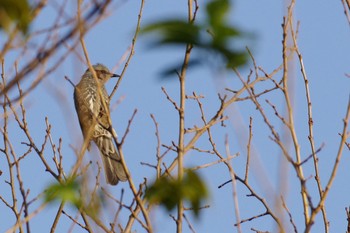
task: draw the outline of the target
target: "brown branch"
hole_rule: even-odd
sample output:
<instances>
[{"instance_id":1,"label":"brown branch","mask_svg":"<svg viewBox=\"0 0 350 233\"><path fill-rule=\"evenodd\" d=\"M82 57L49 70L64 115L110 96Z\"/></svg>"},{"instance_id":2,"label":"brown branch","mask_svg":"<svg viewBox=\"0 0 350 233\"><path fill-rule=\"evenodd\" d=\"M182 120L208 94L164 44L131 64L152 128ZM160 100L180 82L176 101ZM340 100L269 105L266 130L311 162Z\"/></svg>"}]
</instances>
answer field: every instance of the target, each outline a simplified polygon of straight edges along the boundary
<instances>
[{"instance_id":1,"label":"brown branch","mask_svg":"<svg viewBox=\"0 0 350 233\"><path fill-rule=\"evenodd\" d=\"M268 231L263 231L253 228L251 228L251 230L257 233L271 233Z\"/></svg>"},{"instance_id":2,"label":"brown branch","mask_svg":"<svg viewBox=\"0 0 350 233\"><path fill-rule=\"evenodd\" d=\"M197 152L210 154L216 154L211 150L206 150L195 147L193 147L192 150L199 151Z\"/></svg>"},{"instance_id":3,"label":"brown branch","mask_svg":"<svg viewBox=\"0 0 350 233\"><path fill-rule=\"evenodd\" d=\"M241 183L250 191L250 195L248 196L252 196L254 197L265 207L266 211L264 214L258 215L259 217L267 215L270 215L278 225L279 229L282 229L284 232L282 223L278 217L274 214L266 201L266 200L256 193L249 183L248 183L242 179L238 176L235 176L236 181L237 180ZM250 221L256 218L257 217L252 217L254 218L249 218L252 219L248 221Z\"/></svg>"},{"instance_id":4,"label":"brown branch","mask_svg":"<svg viewBox=\"0 0 350 233\"><path fill-rule=\"evenodd\" d=\"M7 93L10 89L24 78L34 71L37 67L47 62L50 57L57 52L59 48L72 38L79 33L80 24L79 22L73 26L70 30L48 49L43 48L39 48L38 51L40 51L38 55L25 65L19 73L5 86L1 89L0 95ZM87 25L86 28L92 28L93 25L98 22L100 17L102 17L104 12L111 1L107 0L100 4L94 4L94 7L86 15L82 21ZM48 76L46 72L45 75L41 75L37 80L38 81L33 82L26 92L23 94L25 95L31 90L37 86L43 78ZM65 59L58 59L58 63L52 67L57 67L57 64L59 64ZM21 97L17 97L12 100L17 100ZM94 17L97 16L97 18Z\"/></svg>"},{"instance_id":5,"label":"brown branch","mask_svg":"<svg viewBox=\"0 0 350 233\"><path fill-rule=\"evenodd\" d=\"M7 207L11 209L15 216L17 225L20 221L20 217L21 218L19 211L18 213L18 208L17 204L18 204L17 196L15 188L15 172L12 165L10 153L13 154L13 148L9 140L8 133L8 119L7 104L3 105L4 117L4 124L2 130L1 128L1 132L3 135L3 139L4 149L1 151L5 154L8 166L10 181L6 181L10 186L11 191L12 205L8 202L2 197L0 198ZM6 82L4 70L4 60L2 60L2 71L1 75L2 79L2 85L6 85ZM19 228L19 232L24 232L23 229L22 225L20 223ZM7 103L8 99L7 96L4 96L4 102Z\"/></svg>"},{"instance_id":6,"label":"brown branch","mask_svg":"<svg viewBox=\"0 0 350 233\"><path fill-rule=\"evenodd\" d=\"M293 11L295 3L293 0L288 7L288 13L286 18L285 16L282 25L283 31L282 49L283 63L283 74L282 81L283 91L285 102L287 107L288 119L289 132L291 136L293 143L295 155L296 163L300 164L301 160L300 147L296 133L295 128L292 103L289 91L288 80L289 74L288 76L288 72L289 66L288 68L287 48L287 44L288 30L292 30L291 26L293 18ZM309 194L306 188L305 182L305 178L303 172L302 166L296 166L296 170L300 183L301 191L301 195L303 203L304 213L304 218L305 224L308 224L310 219L309 207L308 198Z\"/></svg>"},{"instance_id":7,"label":"brown branch","mask_svg":"<svg viewBox=\"0 0 350 233\"><path fill-rule=\"evenodd\" d=\"M228 162L228 161L233 159L234 158L235 158L240 154L238 153L232 156L228 156L227 158L223 158L210 163L205 164L190 168L192 169L190 170L197 170L209 167L213 165L218 164L224 162Z\"/></svg>"},{"instance_id":8,"label":"brown branch","mask_svg":"<svg viewBox=\"0 0 350 233\"><path fill-rule=\"evenodd\" d=\"M314 157L315 156L313 153L311 154L302 161L299 165L300 166L301 166L305 163L310 159ZM322 150L325 145L323 142L321 145L314 153L317 154Z\"/></svg>"},{"instance_id":9,"label":"brown branch","mask_svg":"<svg viewBox=\"0 0 350 233\"><path fill-rule=\"evenodd\" d=\"M346 17L349 24L350 26L350 15L349 11L350 7L350 4L348 0L341 0L344 10L344 13Z\"/></svg>"},{"instance_id":10,"label":"brown branch","mask_svg":"<svg viewBox=\"0 0 350 233\"><path fill-rule=\"evenodd\" d=\"M149 163L144 162L140 162L141 165L147 166L153 168L157 170L157 166L155 165L153 165Z\"/></svg>"},{"instance_id":11,"label":"brown branch","mask_svg":"<svg viewBox=\"0 0 350 233\"><path fill-rule=\"evenodd\" d=\"M18 125L24 133L29 141L29 143L23 143L34 149L34 150L37 154L41 160L45 167L46 171L50 173L56 180L60 179L58 175L54 172L53 171L50 166L47 162L44 156L44 150L46 143L42 143L42 149L40 150L36 145L30 134L28 127L28 124L26 118L26 111L23 105L19 106L21 107L22 115L22 120L20 120L18 115L12 104L12 102L8 102L9 107L12 111L16 121L17 121ZM7 96L7 94L5 94L5 99L6 97L8 101L10 101Z\"/></svg>"},{"instance_id":12,"label":"brown branch","mask_svg":"<svg viewBox=\"0 0 350 233\"><path fill-rule=\"evenodd\" d=\"M238 222L237 225L234 225L237 227L237 231L240 233L242 232L240 221L241 221L239 205L237 190L237 184L235 178L236 174L233 168L230 163L225 161L224 163L227 167L231 177L232 181L232 192L234 204L236 221ZM228 135L226 135L225 142L226 153L227 157L231 154L230 152L228 139ZM209 140L213 147L214 148L215 148L215 143L214 145L210 130L208 129ZM218 152L216 149L214 149L215 150L218 157L222 158L222 157Z\"/></svg>"},{"instance_id":13,"label":"brown branch","mask_svg":"<svg viewBox=\"0 0 350 233\"><path fill-rule=\"evenodd\" d=\"M266 101L266 103L270 105L274 111L275 115L283 122L283 124L290 128L290 126L288 122L286 122L285 118L279 114L279 112L277 110L276 106L271 103L268 99L264 100Z\"/></svg>"},{"instance_id":14,"label":"brown branch","mask_svg":"<svg viewBox=\"0 0 350 233\"><path fill-rule=\"evenodd\" d=\"M180 108L177 104L168 94L165 88L163 87L161 87L161 89L166 96L166 97L173 105L178 112L180 109Z\"/></svg>"},{"instance_id":15,"label":"brown branch","mask_svg":"<svg viewBox=\"0 0 350 233\"><path fill-rule=\"evenodd\" d=\"M193 226L188 219L185 214L183 214L183 218L184 218L189 228L192 233L193 233L197 232L195 231Z\"/></svg>"},{"instance_id":16,"label":"brown branch","mask_svg":"<svg viewBox=\"0 0 350 233\"><path fill-rule=\"evenodd\" d=\"M124 193L124 189L121 189L121 192L119 200L118 199L119 206L114 217L113 222L109 225L111 225L111 231L113 230L116 224L118 219L123 207L123 201ZM112 198L117 202L113 197L109 197Z\"/></svg>"},{"instance_id":17,"label":"brown branch","mask_svg":"<svg viewBox=\"0 0 350 233\"><path fill-rule=\"evenodd\" d=\"M219 122L223 122L220 119L226 109L239 98L240 95L248 89L254 86L258 83L262 81L266 80L266 78L258 78L240 89L230 98L226 101L226 97L221 97L219 96L220 101L220 105L216 113L211 118L207 123L207 124L200 128L197 128L194 132L196 133L189 140L189 141L185 147L185 152L192 149L194 145L197 141L207 130L208 129ZM176 166L178 162L176 157L173 162L168 167L169 172L173 170Z\"/></svg>"},{"instance_id":18,"label":"brown branch","mask_svg":"<svg viewBox=\"0 0 350 233\"><path fill-rule=\"evenodd\" d=\"M86 226L84 226L75 219L77 218L74 218L66 212L63 210L60 211L65 215L75 224L79 226L83 229L88 230L86 231L91 232ZM53 232L55 231L50 231Z\"/></svg>"},{"instance_id":19,"label":"brown branch","mask_svg":"<svg viewBox=\"0 0 350 233\"><path fill-rule=\"evenodd\" d=\"M246 219L244 219L239 222L234 224L235 226L239 226L238 225L249 221L253 221L252 220L265 216L270 214L267 212L257 215L254 216Z\"/></svg>"},{"instance_id":20,"label":"brown branch","mask_svg":"<svg viewBox=\"0 0 350 233\"><path fill-rule=\"evenodd\" d=\"M28 216L21 220L16 222L17 223L5 232L6 233L10 233L14 232L17 228L20 228L24 223L25 225L27 221L28 222L37 215L43 210L44 210L47 204L48 203L43 203L35 210L28 215Z\"/></svg>"},{"instance_id":21,"label":"brown branch","mask_svg":"<svg viewBox=\"0 0 350 233\"><path fill-rule=\"evenodd\" d=\"M136 189L132 177L128 168L125 162L124 155L122 149L123 141L126 137L126 135L129 131L130 126L134 117L136 113L135 109L134 113L129 121L129 123L126 131L122 138L123 138L121 142L119 144L113 132L112 124L111 126L109 130L109 131L113 136L114 141L117 146L117 149L120 156L122 165L125 171L127 179L128 179L129 186L138 205L136 206L139 206L145 220L146 224L147 225L141 224L144 228L145 228L147 232L152 233L153 231L152 226L149 215L147 208L146 210L145 201L141 198L142 192L140 191L139 193ZM124 230L127 232L131 231L131 225L128 224L126 229ZM134 215L137 216L138 212ZM129 217L129 221L130 223L130 219Z\"/></svg>"},{"instance_id":22,"label":"brown branch","mask_svg":"<svg viewBox=\"0 0 350 233\"><path fill-rule=\"evenodd\" d=\"M75 84L70 80L68 76L63 77L74 87L72 88L75 88Z\"/></svg>"},{"instance_id":23,"label":"brown branch","mask_svg":"<svg viewBox=\"0 0 350 233\"><path fill-rule=\"evenodd\" d=\"M121 140L119 144L118 142L118 146L121 147L124 143L127 136L130 131L130 128L135 116L136 116L137 112L137 109L135 109L131 117L128 121L128 124L124 134L123 135L122 139ZM114 135L113 130L110 131L112 131L112 135Z\"/></svg>"},{"instance_id":24,"label":"brown branch","mask_svg":"<svg viewBox=\"0 0 350 233\"><path fill-rule=\"evenodd\" d=\"M155 134L157 141L156 153L157 163L156 168L157 174L157 178L159 178L160 177L162 172L161 167L162 160L165 155L165 153L163 156L160 154L161 140L159 132L159 126L157 121L156 120L154 115L152 114L150 114L150 116L152 119L155 126Z\"/></svg>"},{"instance_id":25,"label":"brown branch","mask_svg":"<svg viewBox=\"0 0 350 233\"><path fill-rule=\"evenodd\" d=\"M248 182L249 168L251 153L251 143L253 135L252 128L253 121L251 116L250 118L249 127L249 136L247 146L247 159L245 169L245 176L244 180L247 182Z\"/></svg>"},{"instance_id":26,"label":"brown branch","mask_svg":"<svg viewBox=\"0 0 350 233\"><path fill-rule=\"evenodd\" d=\"M144 6L144 0L141 0L140 6L137 23L134 35L132 41L129 55L127 59L119 79L118 80L111 93L109 96L109 97L111 100L114 94L115 94L122 80L130 62L135 52L135 48L136 40L137 40L140 29L142 14Z\"/></svg>"},{"instance_id":27,"label":"brown branch","mask_svg":"<svg viewBox=\"0 0 350 233\"><path fill-rule=\"evenodd\" d=\"M336 157L331 174L328 181L322 194L322 196L318 204L313 210L310 217L310 221L306 226L305 232L310 231L312 225L314 220L315 219L318 212L324 208L324 204L329 193L331 187L335 179L343 152L345 144L346 141L349 136L347 133L349 121L350 119L350 96L349 98L345 117L343 120L343 125L342 136L339 145Z\"/></svg>"},{"instance_id":28,"label":"brown branch","mask_svg":"<svg viewBox=\"0 0 350 233\"><path fill-rule=\"evenodd\" d=\"M179 84L180 106L177 108L179 116L179 126L178 133L179 131L178 140L177 154L178 162L177 166L178 174L178 180L181 181L183 177L184 167L183 162L183 158L185 154L185 145L184 141L185 131L185 112L186 94L186 90L185 86L186 82L186 77L187 69L189 65L191 53L193 46L194 45L188 44L186 46L184 57L180 74L178 75L179 79ZM179 200L177 206L176 233L182 233L183 215L183 201ZM188 23L192 23L194 19L193 12L193 0L188 0Z\"/></svg>"},{"instance_id":29,"label":"brown branch","mask_svg":"<svg viewBox=\"0 0 350 233\"><path fill-rule=\"evenodd\" d=\"M58 209L55 217L51 227L50 229L50 233L54 233L56 230L56 228L62 213L66 214L65 213L63 210L65 203L63 202L62 201Z\"/></svg>"},{"instance_id":30,"label":"brown branch","mask_svg":"<svg viewBox=\"0 0 350 233\"><path fill-rule=\"evenodd\" d=\"M299 63L301 70L302 76L304 80L305 91L307 104L308 118L308 127L309 133L308 137L310 144L313 159L314 165L315 175L315 179L317 184L319 197L322 198L323 193L323 189L322 187L320 173L318 164L318 160L317 153L315 147L313 128L314 122L313 123L312 105L309 85L309 81L307 76L302 56L297 43L297 36L294 32L293 25L292 21L290 24L292 38L295 50L298 56ZM327 217L325 206L323 206L321 210L322 210L323 219L325 230L325 232L329 232L329 223Z\"/></svg>"},{"instance_id":31,"label":"brown branch","mask_svg":"<svg viewBox=\"0 0 350 233\"><path fill-rule=\"evenodd\" d=\"M283 208L284 208L287 213L289 217L289 220L293 227L294 231L294 233L298 233L298 231L295 223L291 214L291 213L288 208L285 202L283 197L281 197L282 203Z\"/></svg>"}]
</instances>

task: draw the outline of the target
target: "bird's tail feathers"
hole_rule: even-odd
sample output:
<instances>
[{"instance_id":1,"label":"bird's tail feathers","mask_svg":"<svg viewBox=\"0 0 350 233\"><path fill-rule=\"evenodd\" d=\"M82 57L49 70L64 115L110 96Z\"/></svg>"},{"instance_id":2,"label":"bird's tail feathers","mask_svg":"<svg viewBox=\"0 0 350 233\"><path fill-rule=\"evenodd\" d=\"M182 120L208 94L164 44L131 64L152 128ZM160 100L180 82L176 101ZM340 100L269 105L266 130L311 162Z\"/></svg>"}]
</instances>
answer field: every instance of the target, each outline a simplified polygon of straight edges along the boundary
<instances>
[{"instance_id":1,"label":"bird's tail feathers","mask_svg":"<svg viewBox=\"0 0 350 233\"><path fill-rule=\"evenodd\" d=\"M115 147L111 138L105 136L101 136L94 139L101 153L103 163L107 182L112 185L116 185L119 181L126 181L127 179L126 173L124 169L119 155Z\"/></svg>"}]
</instances>

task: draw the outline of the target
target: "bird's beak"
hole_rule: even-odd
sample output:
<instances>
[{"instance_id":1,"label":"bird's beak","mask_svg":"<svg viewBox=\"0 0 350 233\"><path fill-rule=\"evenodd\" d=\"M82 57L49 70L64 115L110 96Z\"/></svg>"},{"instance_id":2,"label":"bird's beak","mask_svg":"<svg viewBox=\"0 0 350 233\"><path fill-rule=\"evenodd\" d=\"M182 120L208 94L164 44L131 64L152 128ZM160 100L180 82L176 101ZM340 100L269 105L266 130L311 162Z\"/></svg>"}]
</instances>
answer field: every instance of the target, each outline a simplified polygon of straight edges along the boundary
<instances>
[{"instance_id":1,"label":"bird's beak","mask_svg":"<svg viewBox=\"0 0 350 233\"><path fill-rule=\"evenodd\" d=\"M111 78L112 77L120 77L120 75L116 74L112 74Z\"/></svg>"}]
</instances>

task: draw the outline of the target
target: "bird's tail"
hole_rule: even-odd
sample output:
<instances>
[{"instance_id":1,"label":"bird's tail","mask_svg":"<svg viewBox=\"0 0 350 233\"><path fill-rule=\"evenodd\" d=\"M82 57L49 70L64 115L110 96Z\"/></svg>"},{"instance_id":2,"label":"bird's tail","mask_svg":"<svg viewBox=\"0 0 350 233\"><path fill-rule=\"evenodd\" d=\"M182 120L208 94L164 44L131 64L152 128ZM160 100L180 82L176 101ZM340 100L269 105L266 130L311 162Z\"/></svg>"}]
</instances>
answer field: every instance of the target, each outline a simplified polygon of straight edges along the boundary
<instances>
[{"instance_id":1,"label":"bird's tail","mask_svg":"<svg viewBox=\"0 0 350 233\"><path fill-rule=\"evenodd\" d=\"M115 147L111 138L104 136L99 136L101 137L94 138L94 140L98 147L101 153L103 163L107 182L108 183L112 185L116 185L119 181L126 181L127 179L126 173L121 162L120 156L119 155Z\"/></svg>"}]
</instances>

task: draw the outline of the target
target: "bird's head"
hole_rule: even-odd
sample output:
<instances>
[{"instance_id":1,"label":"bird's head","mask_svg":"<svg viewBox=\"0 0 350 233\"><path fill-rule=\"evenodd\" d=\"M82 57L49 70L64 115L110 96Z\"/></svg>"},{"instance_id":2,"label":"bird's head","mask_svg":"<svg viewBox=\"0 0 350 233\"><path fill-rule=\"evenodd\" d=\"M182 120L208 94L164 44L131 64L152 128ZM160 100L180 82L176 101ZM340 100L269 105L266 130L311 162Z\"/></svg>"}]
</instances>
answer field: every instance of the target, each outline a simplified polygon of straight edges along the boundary
<instances>
[{"instance_id":1,"label":"bird's head","mask_svg":"<svg viewBox=\"0 0 350 233\"><path fill-rule=\"evenodd\" d=\"M111 73L107 67L105 65L98 63L99 64L93 65L93 69L95 70L98 80L103 84L107 82L111 77L120 77L120 75L115 74ZM86 72L90 72L88 68L86 71Z\"/></svg>"}]
</instances>

